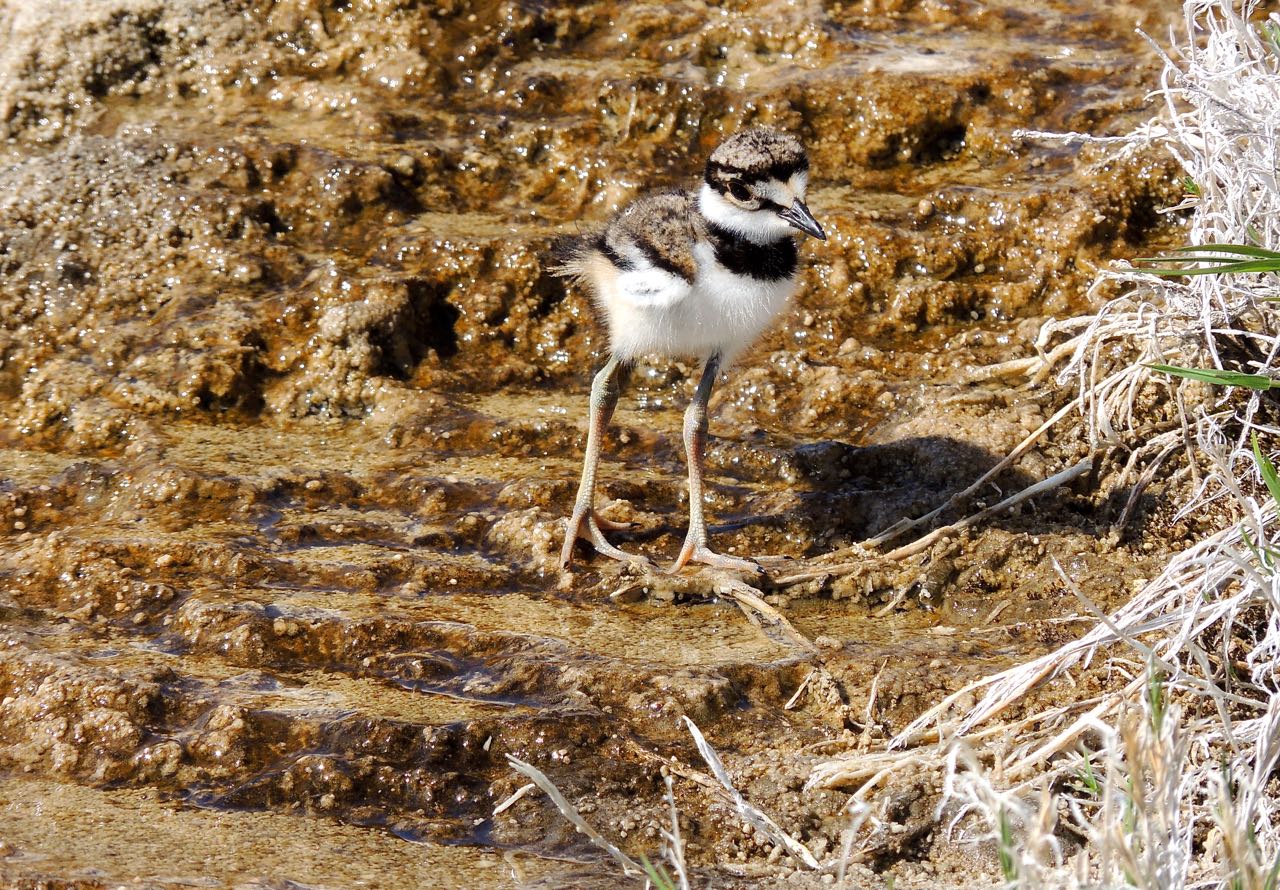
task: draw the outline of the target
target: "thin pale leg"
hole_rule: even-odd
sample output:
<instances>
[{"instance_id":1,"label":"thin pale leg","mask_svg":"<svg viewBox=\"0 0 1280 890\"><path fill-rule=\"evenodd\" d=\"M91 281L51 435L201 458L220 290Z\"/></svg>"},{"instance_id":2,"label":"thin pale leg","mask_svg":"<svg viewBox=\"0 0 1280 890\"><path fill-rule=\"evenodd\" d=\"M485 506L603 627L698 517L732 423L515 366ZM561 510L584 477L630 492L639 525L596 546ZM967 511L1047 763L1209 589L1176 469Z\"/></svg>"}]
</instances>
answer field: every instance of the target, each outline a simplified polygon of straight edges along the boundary
<instances>
[{"instance_id":1,"label":"thin pale leg","mask_svg":"<svg viewBox=\"0 0 1280 890\"><path fill-rule=\"evenodd\" d=\"M671 570L675 573L692 561L730 570L757 573L762 571L759 565L750 560L714 553L707 545L707 533L703 508L703 466L708 424L707 416L709 399L720 367L721 358L717 353L707 360L693 398L685 413L683 433L688 466L690 523L686 538L681 551Z\"/></svg>"},{"instance_id":2,"label":"thin pale leg","mask_svg":"<svg viewBox=\"0 0 1280 890\"><path fill-rule=\"evenodd\" d=\"M611 356L607 363L595 376L591 389L588 434L581 479L572 514L568 522L560 560L562 569L568 569L572 563L574 544L579 537L589 541L598 553L621 561L645 565L650 564L644 557L627 553L607 542L600 526L613 530L627 528L626 524L609 522L596 517L594 510L594 488L604 432L615 410L620 393L620 377L624 376L623 363Z\"/></svg>"}]
</instances>

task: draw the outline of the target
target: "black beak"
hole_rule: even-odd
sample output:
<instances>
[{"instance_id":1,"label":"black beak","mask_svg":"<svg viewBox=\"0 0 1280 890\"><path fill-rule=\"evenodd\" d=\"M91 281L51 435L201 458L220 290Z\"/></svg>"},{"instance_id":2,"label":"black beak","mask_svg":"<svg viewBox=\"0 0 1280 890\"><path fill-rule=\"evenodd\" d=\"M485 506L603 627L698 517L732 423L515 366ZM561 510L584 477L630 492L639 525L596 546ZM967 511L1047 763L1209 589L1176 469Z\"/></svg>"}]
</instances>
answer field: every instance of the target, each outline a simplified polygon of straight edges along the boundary
<instances>
[{"instance_id":1,"label":"black beak","mask_svg":"<svg viewBox=\"0 0 1280 890\"><path fill-rule=\"evenodd\" d=\"M820 224L816 221L803 201L796 199L791 207L780 212L778 216L793 227L819 239L825 241L826 236Z\"/></svg>"}]
</instances>

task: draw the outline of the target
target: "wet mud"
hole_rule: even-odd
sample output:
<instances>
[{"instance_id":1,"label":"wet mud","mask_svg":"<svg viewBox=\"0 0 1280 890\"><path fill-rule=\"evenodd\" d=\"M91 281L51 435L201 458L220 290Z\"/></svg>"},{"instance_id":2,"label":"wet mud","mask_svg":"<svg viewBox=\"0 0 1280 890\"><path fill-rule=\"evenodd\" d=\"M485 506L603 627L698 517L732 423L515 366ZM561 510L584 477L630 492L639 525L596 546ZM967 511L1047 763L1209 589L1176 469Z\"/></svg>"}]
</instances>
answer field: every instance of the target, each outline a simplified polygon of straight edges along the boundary
<instances>
[{"instance_id":1,"label":"wet mud","mask_svg":"<svg viewBox=\"0 0 1280 890\"><path fill-rule=\"evenodd\" d=\"M1163 34L1167 3L913 1L727 4L98 1L86 4L0 4L0 870L11 887L190 886L617 886L616 870L536 792L495 816L493 808L523 785L506 755L537 764L600 830L634 854L655 855L667 817L661 773L671 771L694 879L724 887L820 886L690 775L704 767L678 718L690 716L722 754L740 790L824 860L839 851L847 789L804 789L813 764L835 752L879 744L947 692L1071 637L1078 605L1051 565L1056 558L1097 604L1118 604L1188 534L1153 486L1118 530L1126 498L1109 466L939 545L907 567L770 593L817 654L753 626L731 603L675 583L611 598L629 579L584 550L572 588L559 585L555 564L581 457L589 377L603 347L584 298L547 273L545 249L649 187L688 181L721 136L750 123L787 127L806 140L814 167L809 202L831 239L804 244L804 285L780 323L723 377L712 402L708 513L721 550L802 560L867 538L963 489L1071 398L1052 384L981 375L981 367L1030 354L1043 320L1085 312L1106 294L1086 292L1098 266L1177 239L1178 169L1157 151L1122 154L1020 136L1019 129L1123 133L1155 112L1145 98L1159 66L1133 26ZM602 470L603 516L632 524L619 545L666 562L679 550L687 510L679 422L698 369L676 359L639 367L617 413ZM940 791L927 779L892 789L881 842L852 866L849 886L970 884L998 872L993 851L950 840L934 819ZM1084 457L1083 439L1055 432L977 498L989 504ZM796 693L819 663L831 680Z\"/></svg>"}]
</instances>

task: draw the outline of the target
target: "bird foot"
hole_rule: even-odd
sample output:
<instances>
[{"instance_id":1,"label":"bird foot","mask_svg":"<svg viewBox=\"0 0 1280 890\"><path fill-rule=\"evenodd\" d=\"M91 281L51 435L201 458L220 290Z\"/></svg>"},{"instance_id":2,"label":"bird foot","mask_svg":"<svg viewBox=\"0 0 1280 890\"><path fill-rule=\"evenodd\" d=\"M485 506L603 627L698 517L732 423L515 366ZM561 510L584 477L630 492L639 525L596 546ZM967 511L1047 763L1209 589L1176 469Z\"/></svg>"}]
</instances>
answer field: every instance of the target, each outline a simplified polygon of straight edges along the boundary
<instances>
[{"instance_id":1,"label":"bird foot","mask_svg":"<svg viewBox=\"0 0 1280 890\"><path fill-rule=\"evenodd\" d=\"M571 569L575 540L582 539L590 543L598 554L627 564L643 570L654 570L654 566L645 556L627 553L608 542L603 533L602 527L611 530L623 530L630 527L630 523L618 523L603 519L595 515L594 511L588 511L581 514L575 514L568 522L561 557L561 569L563 573Z\"/></svg>"},{"instance_id":2,"label":"bird foot","mask_svg":"<svg viewBox=\"0 0 1280 890\"><path fill-rule=\"evenodd\" d=\"M673 575L690 563L698 563L725 570L746 573L753 576L765 574L763 568L757 563L751 560L717 553L711 550L704 544L698 544L686 541L679 556L669 571Z\"/></svg>"}]
</instances>

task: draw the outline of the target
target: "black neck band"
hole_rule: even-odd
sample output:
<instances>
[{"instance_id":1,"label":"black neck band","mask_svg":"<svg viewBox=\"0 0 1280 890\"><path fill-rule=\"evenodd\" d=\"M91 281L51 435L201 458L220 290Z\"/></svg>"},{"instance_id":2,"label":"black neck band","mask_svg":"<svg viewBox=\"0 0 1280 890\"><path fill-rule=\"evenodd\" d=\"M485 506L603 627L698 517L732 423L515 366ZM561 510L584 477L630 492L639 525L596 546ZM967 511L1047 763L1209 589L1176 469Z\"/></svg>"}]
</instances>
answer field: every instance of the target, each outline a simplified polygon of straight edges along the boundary
<instances>
[{"instance_id":1,"label":"black neck band","mask_svg":"<svg viewBox=\"0 0 1280 890\"><path fill-rule=\"evenodd\" d=\"M711 220L707 220L707 228L717 261L729 271L735 274L748 276L758 280L775 281L789 278L795 273L798 263L798 253L795 240L786 234L777 240L767 244L756 243Z\"/></svg>"}]
</instances>

